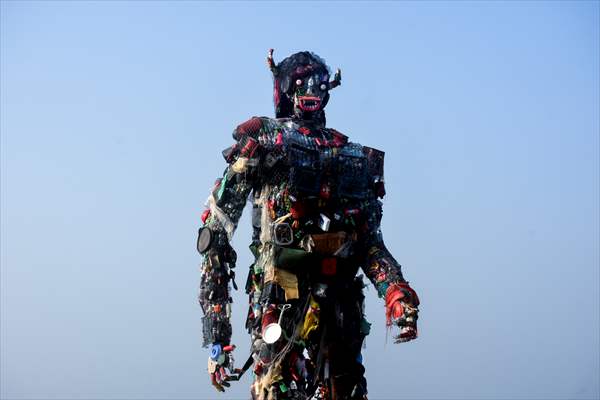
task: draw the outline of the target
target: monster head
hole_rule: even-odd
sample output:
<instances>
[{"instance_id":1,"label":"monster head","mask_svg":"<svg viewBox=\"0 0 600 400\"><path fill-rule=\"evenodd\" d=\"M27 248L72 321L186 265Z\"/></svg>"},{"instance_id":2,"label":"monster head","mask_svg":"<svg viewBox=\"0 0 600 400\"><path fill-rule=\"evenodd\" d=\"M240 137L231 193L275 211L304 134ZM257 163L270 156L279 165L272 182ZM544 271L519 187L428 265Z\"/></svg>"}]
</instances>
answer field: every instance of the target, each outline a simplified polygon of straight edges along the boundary
<instances>
[{"instance_id":1,"label":"monster head","mask_svg":"<svg viewBox=\"0 0 600 400\"><path fill-rule=\"evenodd\" d=\"M341 71L337 70L333 80L329 82L330 74L329 69L324 60L315 54L307 51L296 53L286 58L276 65L272 56L273 50L270 48L267 60L267 64L273 73L274 81L274 98L276 118L283 118L290 117L313 121L325 124L324 109L329 99L329 90L339 86L341 81Z\"/></svg>"}]
</instances>

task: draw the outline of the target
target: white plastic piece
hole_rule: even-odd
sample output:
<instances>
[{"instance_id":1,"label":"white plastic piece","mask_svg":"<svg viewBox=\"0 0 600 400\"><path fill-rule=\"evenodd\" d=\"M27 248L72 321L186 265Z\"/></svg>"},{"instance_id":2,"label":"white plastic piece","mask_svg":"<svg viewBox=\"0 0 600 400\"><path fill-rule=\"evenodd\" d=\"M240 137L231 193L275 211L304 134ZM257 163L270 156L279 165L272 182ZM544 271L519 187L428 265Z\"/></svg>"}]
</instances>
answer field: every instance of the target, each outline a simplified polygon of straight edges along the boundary
<instances>
[{"instance_id":1,"label":"white plastic piece","mask_svg":"<svg viewBox=\"0 0 600 400\"><path fill-rule=\"evenodd\" d=\"M271 188L266 184L262 189L260 197L258 201L261 207L261 223L260 240L263 245L271 241L271 233L270 226L272 221L270 217L269 211L268 200L271 190Z\"/></svg>"},{"instance_id":2,"label":"white plastic piece","mask_svg":"<svg viewBox=\"0 0 600 400\"><path fill-rule=\"evenodd\" d=\"M280 314L277 323L271 323L266 326L263 330L262 336L265 343L270 344L274 343L281 337L282 333L281 322L284 312L292 306L289 304L284 304L277 307L280 309Z\"/></svg>"},{"instance_id":3,"label":"white plastic piece","mask_svg":"<svg viewBox=\"0 0 600 400\"><path fill-rule=\"evenodd\" d=\"M331 220L325 215L321 213L320 215L319 226L323 231L327 232L329 229Z\"/></svg>"},{"instance_id":4,"label":"white plastic piece","mask_svg":"<svg viewBox=\"0 0 600 400\"><path fill-rule=\"evenodd\" d=\"M211 213L219 222L222 226L226 232L229 240L231 240L233 236L236 226L226 214L216 205L216 201L213 193L209 197L207 202L210 209Z\"/></svg>"},{"instance_id":5,"label":"white plastic piece","mask_svg":"<svg viewBox=\"0 0 600 400\"><path fill-rule=\"evenodd\" d=\"M277 323L271 323L266 326L263 331L263 339L267 344L271 344L276 342L281 336L282 332L281 326Z\"/></svg>"}]
</instances>

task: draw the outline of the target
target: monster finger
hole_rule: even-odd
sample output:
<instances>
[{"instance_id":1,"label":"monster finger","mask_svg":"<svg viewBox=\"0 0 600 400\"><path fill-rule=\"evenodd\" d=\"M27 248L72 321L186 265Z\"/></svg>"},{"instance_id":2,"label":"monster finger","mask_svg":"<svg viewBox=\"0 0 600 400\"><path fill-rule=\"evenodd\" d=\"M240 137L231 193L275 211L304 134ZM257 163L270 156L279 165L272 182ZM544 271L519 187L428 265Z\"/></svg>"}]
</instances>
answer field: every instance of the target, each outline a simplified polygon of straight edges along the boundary
<instances>
[{"instance_id":1,"label":"monster finger","mask_svg":"<svg viewBox=\"0 0 600 400\"><path fill-rule=\"evenodd\" d=\"M211 382L212 384L218 391L223 392L224 392L224 388L217 382L217 378L216 373L211 373Z\"/></svg>"}]
</instances>

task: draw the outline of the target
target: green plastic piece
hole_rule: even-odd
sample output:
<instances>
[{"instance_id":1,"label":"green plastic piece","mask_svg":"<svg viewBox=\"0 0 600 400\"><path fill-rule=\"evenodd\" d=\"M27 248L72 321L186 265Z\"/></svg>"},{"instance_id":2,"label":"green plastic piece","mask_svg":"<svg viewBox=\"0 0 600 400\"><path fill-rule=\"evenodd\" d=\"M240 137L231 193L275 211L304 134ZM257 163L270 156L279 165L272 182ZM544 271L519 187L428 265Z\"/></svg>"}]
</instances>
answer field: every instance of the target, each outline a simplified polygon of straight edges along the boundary
<instances>
[{"instance_id":1,"label":"green plastic piece","mask_svg":"<svg viewBox=\"0 0 600 400\"><path fill-rule=\"evenodd\" d=\"M364 317L361 321L361 324L360 329L361 333L365 335L365 336L370 334L371 327L371 323L369 323Z\"/></svg>"},{"instance_id":2,"label":"green plastic piece","mask_svg":"<svg viewBox=\"0 0 600 400\"><path fill-rule=\"evenodd\" d=\"M220 199L222 196L224 192L227 181L227 174L225 174L221 181L219 190L217 194L217 199Z\"/></svg>"},{"instance_id":3,"label":"green plastic piece","mask_svg":"<svg viewBox=\"0 0 600 400\"><path fill-rule=\"evenodd\" d=\"M275 260L275 265L284 269L291 270L305 266L308 262L312 254L300 249L295 249L280 247L276 255Z\"/></svg>"}]
</instances>

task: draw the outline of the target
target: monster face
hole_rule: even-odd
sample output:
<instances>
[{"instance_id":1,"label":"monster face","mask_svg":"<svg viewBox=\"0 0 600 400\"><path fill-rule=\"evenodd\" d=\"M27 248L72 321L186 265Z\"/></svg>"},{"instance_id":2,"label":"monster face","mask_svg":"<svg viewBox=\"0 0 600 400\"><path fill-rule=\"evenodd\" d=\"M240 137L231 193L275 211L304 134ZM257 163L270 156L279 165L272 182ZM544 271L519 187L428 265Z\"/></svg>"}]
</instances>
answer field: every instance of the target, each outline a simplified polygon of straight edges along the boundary
<instances>
[{"instance_id":1,"label":"monster face","mask_svg":"<svg viewBox=\"0 0 600 400\"><path fill-rule=\"evenodd\" d=\"M325 99L328 93L329 87L329 75L325 73L317 73L301 78L297 78L293 83L295 88L291 99L294 106L294 115L301 117L308 117L312 113L319 111L325 107Z\"/></svg>"},{"instance_id":2,"label":"monster face","mask_svg":"<svg viewBox=\"0 0 600 400\"><path fill-rule=\"evenodd\" d=\"M306 51L292 54L277 65L273 59L273 50L270 48L267 59L267 64L273 75L274 81L274 95L275 113L277 118L288 118L292 117L307 120L311 120L324 125L325 121L324 109L329 99L329 91L339 85L341 81L341 72L337 70L333 80L329 81L330 73L325 61L315 54Z\"/></svg>"}]
</instances>

